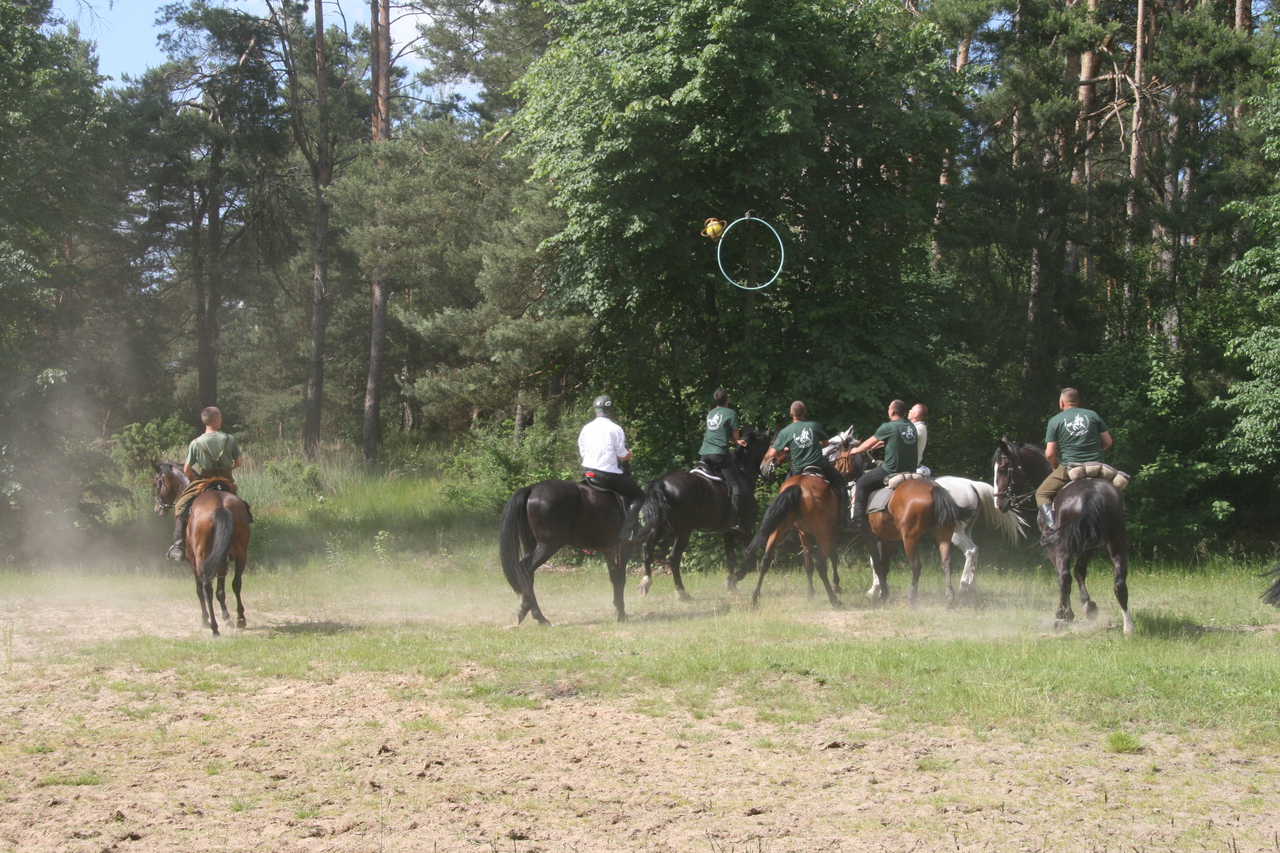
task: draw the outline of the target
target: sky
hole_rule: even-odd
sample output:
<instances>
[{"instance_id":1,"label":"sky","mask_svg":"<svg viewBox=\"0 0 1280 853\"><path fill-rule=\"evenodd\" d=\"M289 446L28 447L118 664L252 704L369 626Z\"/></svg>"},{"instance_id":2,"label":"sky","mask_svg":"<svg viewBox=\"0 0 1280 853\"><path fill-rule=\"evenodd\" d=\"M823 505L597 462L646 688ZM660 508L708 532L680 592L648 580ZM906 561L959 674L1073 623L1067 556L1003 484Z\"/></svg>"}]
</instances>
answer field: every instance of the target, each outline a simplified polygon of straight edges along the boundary
<instances>
[{"instance_id":1,"label":"sky","mask_svg":"<svg viewBox=\"0 0 1280 853\"><path fill-rule=\"evenodd\" d=\"M79 22L82 38L96 43L99 60L99 73L111 77L117 85L125 74L138 78L144 71L162 63L165 58L157 45L159 30L155 25L158 10L170 0L55 0L55 9L68 19ZM326 25L340 25L343 17L338 10L344 12L348 24L353 25L358 21L368 24L369 4L364 0L329 0L325 5ZM399 48L415 35L414 21L409 16L393 21L392 38ZM266 13L266 3L261 0L229 0L229 4L256 13ZM414 56L408 54L397 63L415 72L421 66Z\"/></svg>"}]
</instances>

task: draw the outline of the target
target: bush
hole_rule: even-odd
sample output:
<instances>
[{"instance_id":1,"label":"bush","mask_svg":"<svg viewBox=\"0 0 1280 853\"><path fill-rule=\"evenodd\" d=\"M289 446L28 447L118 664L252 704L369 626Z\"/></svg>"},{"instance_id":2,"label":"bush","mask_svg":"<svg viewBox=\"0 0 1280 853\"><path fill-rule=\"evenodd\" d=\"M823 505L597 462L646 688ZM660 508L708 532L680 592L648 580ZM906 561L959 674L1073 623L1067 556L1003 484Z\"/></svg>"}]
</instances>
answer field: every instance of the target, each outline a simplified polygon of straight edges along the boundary
<instances>
[{"instance_id":1,"label":"bush","mask_svg":"<svg viewBox=\"0 0 1280 853\"><path fill-rule=\"evenodd\" d=\"M150 470L152 461L159 461L167 457L182 456L186 446L195 435L192 426L175 414L166 420L157 420L142 424L129 424L113 437L114 446L111 456L128 477Z\"/></svg>"},{"instance_id":2,"label":"bush","mask_svg":"<svg viewBox=\"0 0 1280 853\"><path fill-rule=\"evenodd\" d=\"M443 493L451 500L472 508L498 510L517 489L546 479L571 478L577 476L576 435L563 430L552 430L541 424L536 424L522 431L518 442L513 435L513 423L508 421L498 425L486 426L470 432L456 442L443 472L453 481L443 487Z\"/></svg>"}]
</instances>

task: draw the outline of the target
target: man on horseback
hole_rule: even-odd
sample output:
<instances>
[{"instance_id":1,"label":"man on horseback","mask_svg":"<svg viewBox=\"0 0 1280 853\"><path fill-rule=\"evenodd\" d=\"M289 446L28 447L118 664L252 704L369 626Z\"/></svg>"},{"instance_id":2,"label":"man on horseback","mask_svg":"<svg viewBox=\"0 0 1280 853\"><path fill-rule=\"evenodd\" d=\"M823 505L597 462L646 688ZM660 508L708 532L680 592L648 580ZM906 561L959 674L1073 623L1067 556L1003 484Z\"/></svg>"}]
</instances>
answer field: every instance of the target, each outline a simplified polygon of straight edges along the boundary
<instances>
[{"instance_id":1,"label":"man on horseback","mask_svg":"<svg viewBox=\"0 0 1280 853\"><path fill-rule=\"evenodd\" d=\"M627 502L625 521L620 536L621 541L636 541L639 514L644 501L644 492L629 473L624 472L619 463L629 460L632 453L626 448L624 430L612 420L614 410L611 398L602 394L593 401L593 410L597 416L580 431L578 442L585 478L622 496Z\"/></svg>"},{"instance_id":2,"label":"man on horseback","mask_svg":"<svg viewBox=\"0 0 1280 853\"><path fill-rule=\"evenodd\" d=\"M879 427L874 434L860 444L853 452L871 452L882 447L885 449L884 461L881 465L866 472L856 481L852 530L860 534L865 524L868 497L872 492L883 487L887 478L898 473L915 472L918 466L918 437L914 424L907 420L908 408L904 401L895 398L889 405L887 414L890 420Z\"/></svg>"},{"instance_id":3,"label":"man on horseback","mask_svg":"<svg viewBox=\"0 0 1280 853\"><path fill-rule=\"evenodd\" d=\"M748 442L741 438L740 427L736 412L728 406L729 398L726 388L720 387L713 394L713 407L708 413L705 420L706 428L702 444L699 450L700 460L711 470L720 474L729 488L730 500L729 529L741 529L740 510L743 495L749 491L749 487L737 465L732 454L735 445L745 446Z\"/></svg>"},{"instance_id":4,"label":"man on horseback","mask_svg":"<svg viewBox=\"0 0 1280 853\"><path fill-rule=\"evenodd\" d=\"M848 495L847 486L843 477L823 454L822 449L829 444L829 436L819 423L807 419L807 409L803 401L795 401L789 406L792 423L780 430L764 459L765 464L786 452L790 453L790 476L802 474L809 467L819 469L837 496L839 520L845 518Z\"/></svg>"},{"instance_id":5,"label":"man on horseback","mask_svg":"<svg viewBox=\"0 0 1280 853\"><path fill-rule=\"evenodd\" d=\"M167 554L168 558L179 562L185 559L185 536L188 513L192 500L205 488L210 480L217 479L225 481L233 494L236 490L232 472L243 464L243 458L234 437L221 431L222 417L220 410L215 407L208 407L201 411L201 419L206 431L190 443L182 470L190 483L176 501L174 507L174 541Z\"/></svg>"},{"instance_id":6,"label":"man on horseback","mask_svg":"<svg viewBox=\"0 0 1280 853\"><path fill-rule=\"evenodd\" d=\"M924 404L918 403L911 407L907 417L915 428L917 436L917 472L925 476L931 476L931 471L923 465L923 457L927 443L928 433L926 421L928 410Z\"/></svg>"},{"instance_id":7,"label":"man on horseback","mask_svg":"<svg viewBox=\"0 0 1280 853\"><path fill-rule=\"evenodd\" d=\"M1103 452L1114 444L1107 424L1094 412L1080 407L1080 394L1075 388L1065 388L1060 392L1059 403L1060 412L1051 418L1047 425L1045 455L1054 469L1036 491L1035 498L1044 532L1042 542L1053 533L1056 528L1053 506L1054 496L1070 482L1069 469L1077 465L1103 461Z\"/></svg>"}]
</instances>

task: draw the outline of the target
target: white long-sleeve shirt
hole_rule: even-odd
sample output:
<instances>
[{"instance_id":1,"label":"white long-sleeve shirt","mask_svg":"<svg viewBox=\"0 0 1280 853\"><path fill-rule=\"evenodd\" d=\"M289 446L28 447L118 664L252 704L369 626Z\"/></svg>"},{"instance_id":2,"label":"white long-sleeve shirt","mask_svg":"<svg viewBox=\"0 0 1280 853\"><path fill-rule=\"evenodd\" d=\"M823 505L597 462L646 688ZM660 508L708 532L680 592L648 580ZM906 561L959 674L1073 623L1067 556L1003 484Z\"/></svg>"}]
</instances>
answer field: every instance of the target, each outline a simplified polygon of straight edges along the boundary
<instances>
[{"instance_id":1,"label":"white long-sleeve shirt","mask_svg":"<svg viewBox=\"0 0 1280 853\"><path fill-rule=\"evenodd\" d=\"M600 416L583 427L579 435L578 444L583 467L610 473L622 473L618 461L630 455L625 444L624 430L609 418Z\"/></svg>"},{"instance_id":2,"label":"white long-sleeve shirt","mask_svg":"<svg viewBox=\"0 0 1280 853\"><path fill-rule=\"evenodd\" d=\"M923 466L923 458L927 441L927 426L924 421L914 422L917 439L917 464Z\"/></svg>"}]
</instances>

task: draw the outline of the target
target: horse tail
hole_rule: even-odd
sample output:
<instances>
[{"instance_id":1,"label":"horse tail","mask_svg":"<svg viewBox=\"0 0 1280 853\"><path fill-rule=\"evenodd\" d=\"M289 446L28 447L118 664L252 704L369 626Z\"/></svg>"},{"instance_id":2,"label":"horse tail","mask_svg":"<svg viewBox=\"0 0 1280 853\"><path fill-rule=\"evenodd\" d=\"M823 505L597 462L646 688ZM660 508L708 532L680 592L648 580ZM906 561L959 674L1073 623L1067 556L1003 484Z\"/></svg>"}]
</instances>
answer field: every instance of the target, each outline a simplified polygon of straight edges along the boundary
<instances>
[{"instance_id":1,"label":"horse tail","mask_svg":"<svg viewBox=\"0 0 1280 853\"><path fill-rule=\"evenodd\" d=\"M1264 577L1271 576L1275 576L1276 580L1273 584L1261 597L1264 602L1273 606L1280 607L1280 563L1264 575Z\"/></svg>"},{"instance_id":2,"label":"horse tail","mask_svg":"<svg viewBox=\"0 0 1280 853\"><path fill-rule=\"evenodd\" d=\"M664 486L664 478L657 478L648 484L642 509L645 524L639 534L640 540L646 540L654 533L660 530L666 521L671 509Z\"/></svg>"},{"instance_id":3,"label":"horse tail","mask_svg":"<svg viewBox=\"0 0 1280 853\"><path fill-rule=\"evenodd\" d=\"M983 520L993 528L1003 533L1010 543L1015 543L1021 537L1025 536L1029 527L1028 522L1014 511L1002 512L997 508L995 489L988 483L972 480L972 487L978 495Z\"/></svg>"},{"instance_id":4,"label":"horse tail","mask_svg":"<svg viewBox=\"0 0 1280 853\"><path fill-rule=\"evenodd\" d=\"M934 525L938 526L954 528L960 524L962 517L962 511L945 487L936 484L932 490L932 509Z\"/></svg>"},{"instance_id":5,"label":"horse tail","mask_svg":"<svg viewBox=\"0 0 1280 853\"><path fill-rule=\"evenodd\" d=\"M769 505L755 535L743 553L744 559L748 559L756 552L763 548L772 534L784 521L789 513L799 509L803 495L803 489L798 485L793 485L783 490Z\"/></svg>"},{"instance_id":6,"label":"horse tail","mask_svg":"<svg viewBox=\"0 0 1280 853\"><path fill-rule=\"evenodd\" d=\"M521 563L521 548L525 533L529 530L526 508L532 487L524 487L514 493L505 505L501 516L499 542L500 559L504 575L515 592L522 595L526 590Z\"/></svg>"},{"instance_id":7,"label":"horse tail","mask_svg":"<svg viewBox=\"0 0 1280 853\"><path fill-rule=\"evenodd\" d=\"M1078 554L1087 549L1100 545L1107 537L1110 526L1110 521L1106 497L1096 489L1089 489L1082 492L1080 510L1075 517L1059 524L1053 535L1053 545L1071 554Z\"/></svg>"},{"instance_id":8,"label":"horse tail","mask_svg":"<svg viewBox=\"0 0 1280 853\"><path fill-rule=\"evenodd\" d=\"M213 523L214 527L213 540L210 551L200 566L200 576L202 580L207 580L213 576L226 559L229 552L235 530L235 519L230 510L225 506L219 506L213 513Z\"/></svg>"}]
</instances>

